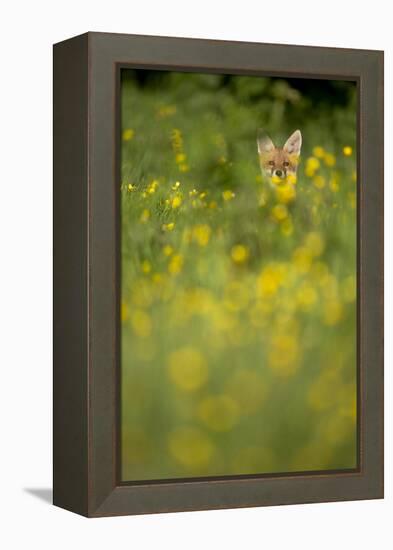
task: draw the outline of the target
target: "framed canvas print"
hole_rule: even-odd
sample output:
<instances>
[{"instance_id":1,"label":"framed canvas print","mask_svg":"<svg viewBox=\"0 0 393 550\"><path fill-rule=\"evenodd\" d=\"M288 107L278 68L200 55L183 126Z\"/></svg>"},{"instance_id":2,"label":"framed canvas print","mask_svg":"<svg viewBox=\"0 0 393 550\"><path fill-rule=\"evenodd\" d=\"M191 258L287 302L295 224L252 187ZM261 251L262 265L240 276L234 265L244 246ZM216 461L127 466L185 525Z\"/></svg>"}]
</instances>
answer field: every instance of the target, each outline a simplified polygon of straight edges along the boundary
<instances>
[{"instance_id":1,"label":"framed canvas print","mask_svg":"<svg viewBox=\"0 0 393 550\"><path fill-rule=\"evenodd\" d=\"M383 494L383 52L96 33L87 33L54 46L54 504L90 517L159 512L381 498Z\"/></svg>"}]
</instances>

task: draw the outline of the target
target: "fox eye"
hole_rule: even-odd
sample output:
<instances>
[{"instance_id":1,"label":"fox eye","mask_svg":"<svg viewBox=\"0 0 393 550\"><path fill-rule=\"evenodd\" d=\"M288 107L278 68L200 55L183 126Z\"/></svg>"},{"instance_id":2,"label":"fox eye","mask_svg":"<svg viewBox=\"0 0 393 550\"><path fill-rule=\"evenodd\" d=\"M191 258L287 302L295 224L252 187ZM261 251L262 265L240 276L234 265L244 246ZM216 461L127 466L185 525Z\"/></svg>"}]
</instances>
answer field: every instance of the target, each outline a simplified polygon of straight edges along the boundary
<instances>
[{"instance_id":1,"label":"fox eye","mask_svg":"<svg viewBox=\"0 0 393 550\"><path fill-rule=\"evenodd\" d=\"M271 166L274 166L275 164L276 163L272 160L271 160L267 163Z\"/></svg>"},{"instance_id":2,"label":"fox eye","mask_svg":"<svg viewBox=\"0 0 393 550\"><path fill-rule=\"evenodd\" d=\"M289 166L289 162L288 161L284 161L283 164L284 167L288 167Z\"/></svg>"}]
</instances>

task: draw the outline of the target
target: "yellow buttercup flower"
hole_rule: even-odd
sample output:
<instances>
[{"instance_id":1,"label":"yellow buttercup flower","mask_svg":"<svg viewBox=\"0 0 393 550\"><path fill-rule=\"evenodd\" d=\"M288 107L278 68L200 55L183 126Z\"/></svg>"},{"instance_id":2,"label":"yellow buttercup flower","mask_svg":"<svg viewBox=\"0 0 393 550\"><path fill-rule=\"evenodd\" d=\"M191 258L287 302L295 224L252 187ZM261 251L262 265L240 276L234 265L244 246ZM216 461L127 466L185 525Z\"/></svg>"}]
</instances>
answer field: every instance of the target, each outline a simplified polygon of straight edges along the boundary
<instances>
[{"instance_id":1,"label":"yellow buttercup flower","mask_svg":"<svg viewBox=\"0 0 393 550\"><path fill-rule=\"evenodd\" d=\"M170 256L173 252L174 251L171 245L165 245L163 249L163 252L165 256Z\"/></svg>"},{"instance_id":2,"label":"yellow buttercup flower","mask_svg":"<svg viewBox=\"0 0 393 550\"><path fill-rule=\"evenodd\" d=\"M287 237L289 237L293 232L294 228L292 220L290 217L288 217L280 223L280 230L283 235Z\"/></svg>"},{"instance_id":3,"label":"yellow buttercup flower","mask_svg":"<svg viewBox=\"0 0 393 550\"><path fill-rule=\"evenodd\" d=\"M285 204L278 204L272 208L272 214L275 220L280 221L284 220L288 215L288 210Z\"/></svg>"},{"instance_id":4,"label":"yellow buttercup flower","mask_svg":"<svg viewBox=\"0 0 393 550\"><path fill-rule=\"evenodd\" d=\"M122 137L123 141L127 141L131 140L134 136L135 135L135 131L134 130L129 128L130 129L124 129L122 133Z\"/></svg>"},{"instance_id":5,"label":"yellow buttercup flower","mask_svg":"<svg viewBox=\"0 0 393 550\"><path fill-rule=\"evenodd\" d=\"M208 378L208 365L206 360L202 353L196 349L189 347L184 347L171 353L168 358L168 363L169 375L171 379L176 385L180 389L187 392L191 392L195 391L205 384Z\"/></svg>"},{"instance_id":6,"label":"yellow buttercup flower","mask_svg":"<svg viewBox=\"0 0 393 550\"><path fill-rule=\"evenodd\" d=\"M300 273L305 273L309 271L311 266L313 257L312 253L308 248L304 247L298 247L293 254L293 262L295 266Z\"/></svg>"},{"instance_id":7,"label":"yellow buttercup flower","mask_svg":"<svg viewBox=\"0 0 393 550\"><path fill-rule=\"evenodd\" d=\"M335 325L342 319L343 313L343 308L341 302L337 300L329 300L325 305L323 309L323 320L326 325L331 326Z\"/></svg>"},{"instance_id":8,"label":"yellow buttercup flower","mask_svg":"<svg viewBox=\"0 0 393 550\"><path fill-rule=\"evenodd\" d=\"M313 179L313 183L316 188L321 189L325 187L326 183L326 182L325 178L321 175L316 175Z\"/></svg>"},{"instance_id":9,"label":"yellow buttercup flower","mask_svg":"<svg viewBox=\"0 0 393 550\"><path fill-rule=\"evenodd\" d=\"M182 202L182 198L178 195L176 195L172 200L171 205L173 209L179 208L181 206Z\"/></svg>"},{"instance_id":10,"label":"yellow buttercup flower","mask_svg":"<svg viewBox=\"0 0 393 550\"><path fill-rule=\"evenodd\" d=\"M247 261L249 257L249 248L243 245L239 244L234 246L233 246L231 250L231 257L234 262L239 264L243 263Z\"/></svg>"},{"instance_id":11,"label":"yellow buttercup flower","mask_svg":"<svg viewBox=\"0 0 393 550\"><path fill-rule=\"evenodd\" d=\"M352 302L356 300L357 286L356 277L352 275L347 277L342 281L341 287L342 289L342 295L345 302Z\"/></svg>"},{"instance_id":12,"label":"yellow buttercup flower","mask_svg":"<svg viewBox=\"0 0 393 550\"><path fill-rule=\"evenodd\" d=\"M150 218L150 211L148 209L144 209L141 214L140 219L141 223L146 223Z\"/></svg>"},{"instance_id":13,"label":"yellow buttercup flower","mask_svg":"<svg viewBox=\"0 0 393 550\"><path fill-rule=\"evenodd\" d=\"M225 190L222 194L224 201L228 201L232 200L235 196L235 193L233 191L229 190Z\"/></svg>"},{"instance_id":14,"label":"yellow buttercup flower","mask_svg":"<svg viewBox=\"0 0 393 550\"><path fill-rule=\"evenodd\" d=\"M286 271L284 264L276 263L271 263L264 268L257 280L257 291L258 295L262 297L274 295L277 291L285 279Z\"/></svg>"},{"instance_id":15,"label":"yellow buttercup flower","mask_svg":"<svg viewBox=\"0 0 393 550\"><path fill-rule=\"evenodd\" d=\"M164 224L162 225L162 229L165 231L173 231L174 227L175 227L175 223L173 222L169 222L171 223Z\"/></svg>"},{"instance_id":16,"label":"yellow buttercup flower","mask_svg":"<svg viewBox=\"0 0 393 550\"><path fill-rule=\"evenodd\" d=\"M287 203L293 202L296 197L296 191L293 185L288 183L283 185L275 187L275 191L277 199L280 203L288 204Z\"/></svg>"},{"instance_id":17,"label":"yellow buttercup flower","mask_svg":"<svg viewBox=\"0 0 393 550\"><path fill-rule=\"evenodd\" d=\"M305 172L306 176L310 177L314 176L315 172L319 169L320 165L320 162L318 158L314 157L309 157L306 161Z\"/></svg>"},{"instance_id":18,"label":"yellow buttercup flower","mask_svg":"<svg viewBox=\"0 0 393 550\"><path fill-rule=\"evenodd\" d=\"M163 118L165 118L174 115L176 112L176 106L174 105L164 105L160 107L159 108L157 112L158 117Z\"/></svg>"},{"instance_id":19,"label":"yellow buttercup flower","mask_svg":"<svg viewBox=\"0 0 393 550\"><path fill-rule=\"evenodd\" d=\"M266 383L262 376L255 370L248 368L242 368L233 373L227 382L225 388L226 394L232 398L239 406L239 411L244 414L253 414L258 410L265 399L267 394L267 390Z\"/></svg>"},{"instance_id":20,"label":"yellow buttercup flower","mask_svg":"<svg viewBox=\"0 0 393 550\"><path fill-rule=\"evenodd\" d=\"M343 149L343 154L346 156L351 156L353 152L353 150L351 146L344 146Z\"/></svg>"},{"instance_id":21,"label":"yellow buttercup flower","mask_svg":"<svg viewBox=\"0 0 393 550\"><path fill-rule=\"evenodd\" d=\"M214 446L206 434L197 428L191 427L181 427L170 433L168 440L168 447L171 454L183 467L191 468L199 468L208 464L212 459L214 452Z\"/></svg>"},{"instance_id":22,"label":"yellow buttercup flower","mask_svg":"<svg viewBox=\"0 0 393 550\"><path fill-rule=\"evenodd\" d=\"M126 302L122 301L121 304L121 320L122 322L126 322L128 320L129 316L129 310Z\"/></svg>"},{"instance_id":23,"label":"yellow buttercup flower","mask_svg":"<svg viewBox=\"0 0 393 550\"><path fill-rule=\"evenodd\" d=\"M144 260L141 265L142 271L147 274L148 273L150 273L152 268L151 264L148 260Z\"/></svg>"},{"instance_id":24,"label":"yellow buttercup flower","mask_svg":"<svg viewBox=\"0 0 393 550\"><path fill-rule=\"evenodd\" d=\"M179 274L182 270L184 261L183 257L181 254L177 254L172 256L168 266L168 272L171 274L175 275Z\"/></svg>"},{"instance_id":25,"label":"yellow buttercup flower","mask_svg":"<svg viewBox=\"0 0 393 550\"><path fill-rule=\"evenodd\" d=\"M272 339L268 357L268 365L273 371L282 376L290 376L297 370L300 356L300 352L297 340L295 337L289 334L276 334Z\"/></svg>"},{"instance_id":26,"label":"yellow buttercup flower","mask_svg":"<svg viewBox=\"0 0 393 550\"><path fill-rule=\"evenodd\" d=\"M209 225L205 224L198 224L192 228L192 238L199 246L204 247L208 244L210 239L211 233L211 229Z\"/></svg>"},{"instance_id":27,"label":"yellow buttercup flower","mask_svg":"<svg viewBox=\"0 0 393 550\"><path fill-rule=\"evenodd\" d=\"M314 156L320 159L324 157L325 153L325 152L324 148L320 146L315 146L312 151Z\"/></svg>"},{"instance_id":28,"label":"yellow buttercup flower","mask_svg":"<svg viewBox=\"0 0 393 550\"><path fill-rule=\"evenodd\" d=\"M316 303L318 296L316 291L310 284L305 284L301 287L300 287L296 295L297 304L302 311L310 311Z\"/></svg>"},{"instance_id":29,"label":"yellow buttercup flower","mask_svg":"<svg viewBox=\"0 0 393 550\"><path fill-rule=\"evenodd\" d=\"M324 158L324 163L329 167L333 167L336 163L336 159L334 155L330 153L325 153Z\"/></svg>"},{"instance_id":30,"label":"yellow buttercup flower","mask_svg":"<svg viewBox=\"0 0 393 550\"><path fill-rule=\"evenodd\" d=\"M219 432L226 432L232 429L239 419L239 406L233 398L224 394L220 395L208 396L201 401L198 407L197 412L198 416L209 429Z\"/></svg>"},{"instance_id":31,"label":"yellow buttercup flower","mask_svg":"<svg viewBox=\"0 0 393 550\"><path fill-rule=\"evenodd\" d=\"M152 322L149 314L141 309L134 309L131 314L131 323L134 333L139 337L145 338L150 336L152 328Z\"/></svg>"},{"instance_id":32,"label":"yellow buttercup flower","mask_svg":"<svg viewBox=\"0 0 393 550\"><path fill-rule=\"evenodd\" d=\"M181 164L179 163L183 163L186 159L186 155L183 153L177 153L175 159L176 163Z\"/></svg>"},{"instance_id":33,"label":"yellow buttercup flower","mask_svg":"<svg viewBox=\"0 0 393 550\"><path fill-rule=\"evenodd\" d=\"M320 256L323 252L325 247L325 242L321 234L317 232L311 232L306 235L305 242L306 247L314 257Z\"/></svg>"}]
</instances>

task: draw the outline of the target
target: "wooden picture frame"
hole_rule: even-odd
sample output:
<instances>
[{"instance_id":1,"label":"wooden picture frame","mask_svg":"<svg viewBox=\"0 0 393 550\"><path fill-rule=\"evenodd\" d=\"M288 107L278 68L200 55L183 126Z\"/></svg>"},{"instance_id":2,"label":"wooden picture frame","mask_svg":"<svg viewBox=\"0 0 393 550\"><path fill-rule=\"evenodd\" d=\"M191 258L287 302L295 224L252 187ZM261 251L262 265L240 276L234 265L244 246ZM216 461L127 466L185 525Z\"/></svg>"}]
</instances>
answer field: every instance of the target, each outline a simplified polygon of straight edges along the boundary
<instances>
[{"instance_id":1,"label":"wooden picture frame","mask_svg":"<svg viewBox=\"0 0 393 550\"><path fill-rule=\"evenodd\" d=\"M54 46L54 465L54 504L89 517L301 503L383 498L383 52L373 51L98 33L87 33ZM118 222L119 120L118 97L120 71L122 67L293 77L355 80L358 87L358 160L358 408L359 466L356 470L346 471L194 479L153 482L120 483L118 473L119 325L119 226Z\"/></svg>"}]
</instances>

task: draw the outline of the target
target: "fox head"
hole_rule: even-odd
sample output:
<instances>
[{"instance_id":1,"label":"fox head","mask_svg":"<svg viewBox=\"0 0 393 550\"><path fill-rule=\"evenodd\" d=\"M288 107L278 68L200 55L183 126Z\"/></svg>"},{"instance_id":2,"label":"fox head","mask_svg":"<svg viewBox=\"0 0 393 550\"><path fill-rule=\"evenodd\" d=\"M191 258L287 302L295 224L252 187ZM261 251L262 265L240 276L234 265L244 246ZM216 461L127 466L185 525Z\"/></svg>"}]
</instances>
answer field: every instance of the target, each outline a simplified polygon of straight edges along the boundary
<instances>
[{"instance_id":1,"label":"fox head","mask_svg":"<svg viewBox=\"0 0 393 550\"><path fill-rule=\"evenodd\" d=\"M270 178L273 178L279 181L286 181L288 177L296 178L297 167L299 161L302 142L302 138L300 130L296 130L287 140L285 144L282 148L276 147L268 135L264 131L260 129L257 136L258 151L262 173Z\"/></svg>"}]
</instances>

